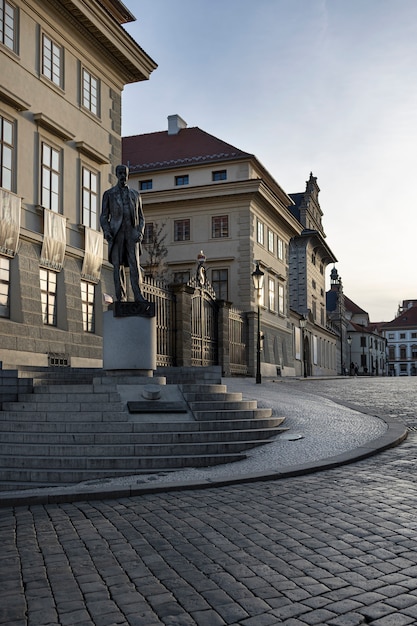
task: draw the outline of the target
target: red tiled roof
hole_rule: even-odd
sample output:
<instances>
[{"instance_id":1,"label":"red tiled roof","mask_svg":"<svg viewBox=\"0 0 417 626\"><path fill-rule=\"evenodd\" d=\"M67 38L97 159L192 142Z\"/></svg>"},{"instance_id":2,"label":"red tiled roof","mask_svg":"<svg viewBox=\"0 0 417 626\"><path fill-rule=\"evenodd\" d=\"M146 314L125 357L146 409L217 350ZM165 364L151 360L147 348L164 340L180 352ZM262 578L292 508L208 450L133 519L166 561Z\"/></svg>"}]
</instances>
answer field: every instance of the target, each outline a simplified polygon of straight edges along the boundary
<instances>
[{"instance_id":1,"label":"red tiled roof","mask_svg":"<svg viewBox=\"0 0 417 626\"><path fill-rule=\"evenodd\" d=\"M254 157L196 127L182 129L176 134L170 134L166 131L144 134L122 138L122 162L128 166L131 172L137 172L181 166L194 165L202 163L249 158Z\"/></svg>"},{"instance_id":2,"label":"red tiled roof","mask_svg":"<svg viewBox=\"0 0 417 626\"><path fill-rule=\"evenodd\" d=\"M344 300L346 309L353 313L354 314L367 314L367 312L362 309L345 295Z\"/></svg>"},{"instance_id":3,"label":"red tiled roof","mask_svg":"<svg viewBox=\"0 0 417 626\"><path fill-rule=\"evenodd\" d=\"M412 307L405 310L392 321L387 323L383 325L383 328L392 328L417 327L417 305Z\"/></svg>"}]
</instances>

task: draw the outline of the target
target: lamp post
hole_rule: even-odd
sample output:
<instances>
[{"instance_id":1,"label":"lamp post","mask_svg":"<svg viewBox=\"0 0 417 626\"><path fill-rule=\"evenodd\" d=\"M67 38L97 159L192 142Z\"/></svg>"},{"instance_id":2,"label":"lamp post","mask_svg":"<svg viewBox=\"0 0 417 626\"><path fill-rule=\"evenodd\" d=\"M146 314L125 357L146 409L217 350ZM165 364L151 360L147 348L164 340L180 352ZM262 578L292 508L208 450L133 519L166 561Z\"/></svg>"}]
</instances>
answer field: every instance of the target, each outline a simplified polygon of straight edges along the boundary
<instances>
[{"instance_id":1,"label":"lamp post","mask_svg":"<svg viewBox=\"0 0 417 626\"><path fill-rule=\"evenodd\" d=\"M256 261L256 268L252 274L253 283L255 291L257 295L257 349L256 372L256 383L260 385L261 381L261 341L260 318L260 303L261 291L263 286L264 274L261 270L259 266L259 261Z\"/></svg>"},{"instance_id":2,"label":"lamp post","mask_svg":"<svg viewBox=\"0 0 417 626\"><path fill-rule=\"evenodd\" d=\"M305 353L305 330L307 323L307 319L304 317L300 319L300 325L302 337L302 356L303 370L303 374L304 378L307 378L307 373Z\"/></svg>"},{"instance_id":3,"label":"lamp post","mask_svg":"<svg viewBox=\"0 0 417 626\"><path fill-rule=\"evenodd\" d=\"M352 354L351 349L352 339L350 335L349 335L347 339L347 342L349 346L349 375L352 375Z\"/></svg>"}]
</instances>

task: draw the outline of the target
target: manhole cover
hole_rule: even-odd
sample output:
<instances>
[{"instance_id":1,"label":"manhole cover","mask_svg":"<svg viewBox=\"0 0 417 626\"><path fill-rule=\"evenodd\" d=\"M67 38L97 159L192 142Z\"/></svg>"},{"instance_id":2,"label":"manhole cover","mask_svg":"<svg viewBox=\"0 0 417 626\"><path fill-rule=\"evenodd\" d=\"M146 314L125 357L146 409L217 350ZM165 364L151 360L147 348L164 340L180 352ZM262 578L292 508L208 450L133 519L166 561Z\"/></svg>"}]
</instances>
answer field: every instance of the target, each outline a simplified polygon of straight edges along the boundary
<instances>
[{"instance_id":1,"label":"manhole cover","mask_svg":"<svg viewBox=\"0 0 417 626\"><path fill-rule=\"evenodd\" d=\"M287 434L280 435L280 437L278 438L283 439L289 441L293 441L298 440L304 438L304 435L300 434L292 433L285 433Z\"/></svg>"}]
</instances>

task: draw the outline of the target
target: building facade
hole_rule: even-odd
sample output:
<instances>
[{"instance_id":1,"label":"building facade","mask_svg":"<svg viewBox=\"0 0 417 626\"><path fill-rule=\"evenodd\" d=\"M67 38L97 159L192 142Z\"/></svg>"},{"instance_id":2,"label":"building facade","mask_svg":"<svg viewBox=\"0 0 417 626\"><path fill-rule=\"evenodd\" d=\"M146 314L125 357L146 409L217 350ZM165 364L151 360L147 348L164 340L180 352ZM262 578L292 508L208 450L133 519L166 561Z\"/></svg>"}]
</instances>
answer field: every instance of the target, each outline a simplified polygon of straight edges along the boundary
<instances>
[{"instance_id":1,"label":"building facade","mask_svg":"<svg viewBox=\"0 0 417 626\"><path fill-rule=\"evenodd\" d=\"M0 49L2 69L2 83L0 89L0 279L1 289L0 312L0 360L7 364L43 366L50 364L66 364L74 366L100 366L102 356L101 325L102 289L109 290L112 282L110 268L105 261L102 273L103 240L98 221L102 191L114 183L114 168L121 160L121 94L125 84L148 79L156 64L123 29L122 24L135 18L119 0L86 0L81 3L74 0L2 0Z\"/></svg>"},{"instance_id":2,"label":"building facade","mask_svg":"<svg viewBox=\"0 0 417 626\"><path fill-rule=\"evenodd\" d=\"M387 341L388 361L388 375L393 376L417 376L417 300L405 300L399 308L398 315L393 321L381 325L381 329Z\"/></svg>"},{"instance_id":3,"label":"building facade","mask_svg":"<svg viewBox=\"0 0 417 626\"><path fill-rule=\"evenodd\" d=\"M197 128L189 128L178 115L168 116L168 130L159 132L123 138L123 158L130 170L130 182L141 191L149 236L156 230L162 232L167 253L165 261L167 281L186 282L192 277L198 254L204 252L208 277L219 299L228 301L247 314L249 321L249 372L254 373L254 336L258 302L252 279L256 261L264 275L264 283L260 299L262 334L262 373L266 375L299 375L303 365L301 338L309 349L310 374L334 373L336 340L334 332L326 326L325 303L325 266L335 258L324 241L316 179L311 177L306 190L294 201L252 154L246 153ZM310 325L302 337L298 320L305 315ZM145 272L150 270L150 261L144 254L142 260ZM300 291L303 297L297 300L296 296Z\"/></svg>"}]
</instances>

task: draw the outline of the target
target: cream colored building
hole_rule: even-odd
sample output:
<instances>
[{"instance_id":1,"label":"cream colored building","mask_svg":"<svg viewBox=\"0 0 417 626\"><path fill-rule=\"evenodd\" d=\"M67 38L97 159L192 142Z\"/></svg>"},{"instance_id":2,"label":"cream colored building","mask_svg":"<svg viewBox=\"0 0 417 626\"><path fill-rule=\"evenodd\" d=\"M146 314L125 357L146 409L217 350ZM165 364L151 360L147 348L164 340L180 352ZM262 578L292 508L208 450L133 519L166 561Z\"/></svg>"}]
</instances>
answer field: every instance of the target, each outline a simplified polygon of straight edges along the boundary
<instances>
[{"instance_id":1,"label":"cream colored building","mask_svg":"<svg viewBox=\"0 0 417 626\"><path fill-rule=\"evenodd\" d=\"M202 250L205 254L208 278L215 290L218 298L231 302L254 319L257 311L257 300L251 277L257 260L265 276L261 302L263 342L262 373L276 375L278 369L284 375L294 375L294 338L289 309L289 241L302 233L302 226L288 209L291 199L257 159L254 155L242 151L197 128L189 128L177 114L168 117L168 130L160 132L123 138L123 161L130 167L130 184L141 191L147 228L164 225L165 243L168 250L166 279L174 281L187 281L196 270L197 256ZM146 255L142 255L142 262L146 271Z\"/></svg>"},{"instance_id":2,"label":"cream colored building","mask_svg":"<svg viewBox=\"0 0 417 626\"><path fill-rule=\"evenodd\" d=\"M112 279L107 262L100 276L103 257L103 241L98 222L102 192L115 182L114 169L121 160L121 94L125 84L148 79L156 64L123 29L122 24L136 18L117 0L3 0L4 11L1 15L0 158L0 360L7 364L28 365L68 364L74 366L101 365L101 327L102 290L111 290Z\"/></svg>"}]
</instances>

